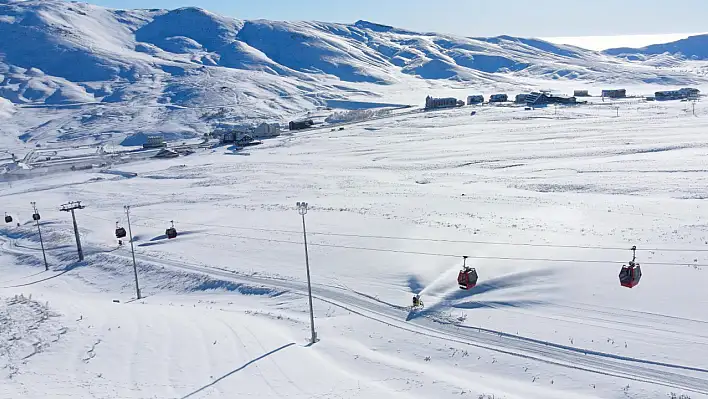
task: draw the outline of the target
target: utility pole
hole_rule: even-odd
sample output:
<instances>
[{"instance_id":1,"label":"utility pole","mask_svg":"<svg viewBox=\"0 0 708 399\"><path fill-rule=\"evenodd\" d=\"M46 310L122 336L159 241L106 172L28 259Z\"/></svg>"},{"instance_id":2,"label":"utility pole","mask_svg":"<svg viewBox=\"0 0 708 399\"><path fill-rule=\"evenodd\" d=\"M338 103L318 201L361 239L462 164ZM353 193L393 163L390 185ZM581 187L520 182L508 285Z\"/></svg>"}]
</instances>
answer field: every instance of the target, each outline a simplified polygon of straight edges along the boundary
<instances>
[{"instance_id":1,"label":"utility pole","mask_svg":"<svg viewBox=\"0 0 708 399\"><path fill-rule=\"evenodd\" d=\"M81 244L80 237L75 215L75 210L80 209L84 209L86 206L81 205L80 201L73 201L66 204L62 205L60 209L61 211L70 212L72 216L75 235L77 245L77 249L79 258L79 262L84 260L84 256Z\"/></svg>"},{"instance_id":2,"label":"utility pole","mask_svg":"<svg viewBox=\"0 0 708 399\"><path fill-rule=\"evenodd\" d=\"M311 344L317 343L317 336L315 331L314 322L312 295L309 262L309 257L308 253L306 233L305 216L308 210L308 204L305 202L297 202L298 213L302 216L303 234L305 254L308 288L309 305L311 326Z\"/></svg>"},{"instance_id":3,"label":"utility pole","mask_svg":"<svg viewBox=\"0 0 708 399\"><path fill-rule=\"evenodd\" d=\"M34 211L33 216L33 220L35 220L39 235L40 242L44 260L45 267L45 271L48 271L49 269L42 237L40 225L39 221L41 217L37 210L36 206L36 202L31 202Z\"/></svg>"},{"instance_id":4,"label":"utility pole","mask_svg":"<svg viewBox=\"0 0 708 399\"><path fill-rule=\"evenodd\" d=\"M134 248L132 231L130 221L130 206L126 205L124 208L126 213L128 226L129 239L131 247L132 256L134 272L135 281L136 289L137 299L141 299L141 295L139 286L136 262Z\"/></svg>"}]
</instances>

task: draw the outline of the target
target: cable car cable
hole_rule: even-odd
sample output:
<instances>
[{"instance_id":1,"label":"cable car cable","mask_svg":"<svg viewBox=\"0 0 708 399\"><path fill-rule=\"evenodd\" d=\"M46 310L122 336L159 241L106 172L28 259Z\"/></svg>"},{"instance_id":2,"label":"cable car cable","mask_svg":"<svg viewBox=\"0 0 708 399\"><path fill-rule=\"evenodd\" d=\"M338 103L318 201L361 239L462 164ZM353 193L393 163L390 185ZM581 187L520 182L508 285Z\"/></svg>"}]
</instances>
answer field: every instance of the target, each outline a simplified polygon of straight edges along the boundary
<instances>
[{"instance_id":1,"label":"cable car cable","mask_svg":"<svg viewBox=\"0 0 708 399\"><path fill-rule=\"evenodd\" d=\"M414 251L364 247L321 243L313 243L308 241L308 245L322 247L357 250L392 253L457 258L464 256L456 254ZM610 260L592 260L570 259L532 258L510 257L486 256L468 256L469 259L492 260L517 261L561 262L562 263L593 263L612 264L623 263L622 261ZM211 233L201 232L200 234L211 236L235 238L250 240L301 245L303 243L299 241L280 240L274 239L216 233ZM683 266L708 267L708 264L673 263L663 262L642 262L646 265ZM151 226L142 225L146 228Z\"/></svg>"},{"instance_id":2,"label":"cable car cable","mask_svg":"<svg viewBox=\"0 0 708 399\"><path fill-rule=\"evenodd\" d=\"M601 246L561 244L519 243L496 241L471 240L449 239L442 239L418 237L408 237L342 233L308 231L308 235L316 235L337 237L360 238L382 239L407 241L430 242L488 245L549 248L581 249L615 251L626 251L628 247ZM204 227L212 227L239 230L266 232L301 235L302 231L290 230L261 228L227 225L220 225L178 221L182 224ZM658 248L642 247L642 251L659 252L698 252L696 253L708 252L708 248ZM143 219L152 220L163 222L164 220L146 216L135 215ZM104 218L96 217L97 219L108 220Z\"/></svg>"},{"instance_id":3,"label":"cable car cable","mask_svg":"<svg viewBox=\"0 0 708 399\"><path fill-rule=\"evenodd\" d=\"M469 244L533 247L550 248L584 249L599 250L625 251L629 247L596 246L584 245L573 245L530 243L518 243L495 241L444 239L376 235L308 231L308 235L317 235L338 237L383 239L409 241L432 242ZM218 225L180 221L180 223L194 226L224 228L240 230L268 232L290 234L302 234L302 231L260 228L226 225ZM663 252L708 252L708 248L702 249L660 248L654 248L642 247L642 251ZM141 218L151 220L161 220L145 216L140 216Z\"/></svg>"},{"instance_id":4,"label":"cable car cable","mask_svg":"<svg viewBox=\"0 0 708 399\"><path fill-rule=\"evenodd\" d=\"M308 245L322 247L357 250L380 252L403 254L458 258L464 255L445 253L439 253L419 251L413 251L366 247L320 243L314 243L308 242ZM510 257L480 256L469 256L470 259L490 260L521 261L555 262L564 263L607 263L611 264L624 263L616 260L593 260L571 259L532 258ZM200 234L211 236L225 237L259 241L302 245L302 242L298 241L281 240L269 238L263 238L220 233L215 233L201 232ZM672 266L677 266L708 267L708 264L689 263L655 262L641 262L645 265ZM87 214L86 212L85 216L114 223L114 220ZM133 225L150 228L154 228L154 226L134 222ZM210 225L181 222L183 224L210 227ZM268 229L260 229L260 231L272 232L274 230ZM156 218L143 217L144 219L155 220L161 220ZM649 251L649 249L641 249L645 251Z\"/></svg>"}]
</instances>

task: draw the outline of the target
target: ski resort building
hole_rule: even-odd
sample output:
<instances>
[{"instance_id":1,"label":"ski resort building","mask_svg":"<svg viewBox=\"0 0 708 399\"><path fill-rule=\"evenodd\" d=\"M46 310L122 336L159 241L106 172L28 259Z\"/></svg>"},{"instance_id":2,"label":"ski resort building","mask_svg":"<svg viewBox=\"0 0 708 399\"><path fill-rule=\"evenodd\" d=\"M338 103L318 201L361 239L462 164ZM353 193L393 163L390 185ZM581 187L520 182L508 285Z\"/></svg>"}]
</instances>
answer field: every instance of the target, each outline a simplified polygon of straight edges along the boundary
<instances>
[{"instance_id":1,"label":"ski resort building","mask_svg":"<svg viewBox=\"0 0 708 399\"><path fill-rule=\"evenodd\" d=\"M508 100L508 95L506 94L494 94L490 97L489 102L492 103L507 102Z\"/></svg>"},{"instance_id":2,"label":"ski resort building","mask_svg":"<svg viewBox=\"0 0 708 399\"><path fill-rule=\"evenodd\" d=\"M425 109L430 109L451 108L460 106L464 106L464 102L451 97L447 98L434 98L430 96L426 97Z\"/></svg>"},{"instance_id":3,"label":"ski resort building","mask_svg":"<svg viewBox=\"0 0 708 399\"><path fill-rule=\"evenodd\" d=\"M682 89L670 91L659 91L655 93L655 99L658 101L676 100L697 98L700 94L700 90L693 88L682 88Z\"/></svg>"},{"instance_id":4,"label":"ski resort building","mask_svg":"<svg viewBox=\"0 0 708 399\"><path fill-rule=\"evenodd\" d=\"M574 90L574 92L573 96L576 97L589 97L590 95L588 90Z\"/></svg>"},{"instance_id":5,"label":"ski resort building","mask_svg":"<svg viewBox=\"0 0 708 399\"><path fill-rule=\"evenodd\" d=\"M166 142L165 141L162 136L156 135L152 135L147 137L147 141L143 144L143 148L146 149L162 148L167 146Z\"/></svg>"},{"instance_id":6,"label":"ski resort building","mask_svg":"<svg viewBox=\"0 0 708 399\"><path fill-rule=\"evenodd\" d=\"M551 104L576 104L577 102L576 97L569 97L557 95L546 92L534 92L526 96L525 102L530 106L541 106Z\"/></svg>"},{"instance_id":7,"label":"ski resort building","mask_svg":"<svg viewBox=\"0 0 708 399\"><path fill-rule=\"evenodd\" d=\"M176 151L169 149L165 148L161 150L155 155L154 154L154 158L161 159L177 158L179 155Z\"/></svg>"},{"instance_id":8,"label":"ski resort building","mask_svg":"<svg viewBox=\"0 0 708 399\"><path fill-rule=\"evenodd\" d=\"M529 95L530 94L523 93L521 94L517 94L515 98L515 103L518 104L524 104L527 102L527 98Z\"/></svg>"},{"instance_id":9,"label":"ski resort building","mask_svg":"<svg viewBox=\"0 0 708 399\"><path fill-rule=\"evenodd\" d=\"M610 90L602 90L602 97L613 98L626 98L626 89L614 89Z\"/></svg>"},{"instance_id":10,"label":"ski resort building","mask_svg":"<svg viewBox=\"0 0 708 399\"><path fill-rule=\"evenodd\" d=\"M484 96L482 95L472 95L467 97L467 105L473 105L480 104L484 103Z\"/></svg>"},{"instance_id":11,"label":"ski resort building","mask_svg":"<svg viewBox=\"0 0 708 399\"><path fill-rule=\"evenodd\" d=\"M253 132L253 136L260 139L276 137L280 135L280 125L277 123L263 123L255 128Z\"/></svg>"},{"instance_id":12,"label":"ski resort building","mask_svg":"<svg viewBox=\"0 0 708 399\"><path fill-rule=\"evenodd\" d=\"M291 121L289 124L289 129L290 131L307 129L313 126L314 122L310 119L306 120L300 121Z\"/></svg>"}]
</instances>

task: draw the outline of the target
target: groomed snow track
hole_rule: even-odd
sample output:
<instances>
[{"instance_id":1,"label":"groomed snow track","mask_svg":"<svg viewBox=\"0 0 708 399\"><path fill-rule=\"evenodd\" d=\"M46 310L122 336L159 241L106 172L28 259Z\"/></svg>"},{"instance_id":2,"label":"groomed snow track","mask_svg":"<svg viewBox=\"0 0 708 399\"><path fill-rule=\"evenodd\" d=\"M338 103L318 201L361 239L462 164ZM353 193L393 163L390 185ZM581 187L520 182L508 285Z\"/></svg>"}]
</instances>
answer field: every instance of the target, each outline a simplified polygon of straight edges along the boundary
<instances>
[{"instance_id":1,"label":"groomed snow track","mask_svg":"<svg viewBox=\"0 0 708 399\"><path fill-rule=\"evenodd\" d=\"M408 320L409 308L387 303L341 286L314 284L311 289L315 299L393 328L413 333L488 350L503 354L563 367L640 382L654 384L704 395L708 395L708 369L685 365L659 362L582 349L493 330L459 325L436 319L431 315ZM244 275L234 271L169 259L159 259L136 253L136 258L141 263L211 276L224 281L277 288L298 295L307 296L307 286L305 282L266 277ZM87 255L98 254L132 260L127 248L105 249L90 247L86 249ZM27 255L32 252L15 244L15 240L3 238L6 245L2 245L2 250L10 253ZM53 278L65 274L68 270L60 270ZM38 275L36 283L48 279Z\"/></svg>"},{"instance_id":2,"label":"groomed snow track","mask_svg":"<svg viewBox=\"0 0 708 399\"><path fill-rule=\"evenodd\" d=\"M315 284L312 288L313 297L317 300L346 310L360 316L401 330L493 351L500 353L569 368L630 380L654 384L701 394L708 395L708 369L704 368L627 357L573 347L487 329L457 325L435 319L433 315L408 320L409 308L383 302L358 292L340 286ZM279 288L298 295L307 295L307 286L305 282L273 278L243 275L236 272L203 265L191 264L180 261L153 258L136 254L136 258L141 262L209 275L222 280ZM126 250L107 253L112 256L130 259L130 254Z\"/></svg>"}]
</instances>

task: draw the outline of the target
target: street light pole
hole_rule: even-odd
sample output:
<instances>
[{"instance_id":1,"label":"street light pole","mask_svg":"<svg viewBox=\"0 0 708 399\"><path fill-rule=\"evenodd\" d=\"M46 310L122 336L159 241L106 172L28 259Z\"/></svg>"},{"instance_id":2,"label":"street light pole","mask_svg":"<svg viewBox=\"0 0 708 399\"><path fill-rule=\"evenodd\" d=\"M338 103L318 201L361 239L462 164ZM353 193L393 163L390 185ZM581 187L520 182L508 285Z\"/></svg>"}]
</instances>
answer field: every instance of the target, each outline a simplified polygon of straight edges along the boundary
<instances>
[{"instance_id":1,"label":"street light pole","mask_svg":"<svg viewBox=\"0 0 708 399\"><path fill-rule=\"evenodd\" d=\"M137 299L141 299L141 295L139 285L135 255L134 248L132 231L130 221L130 205L125 205L124 209L126 213L128 226L129 239L131 247L132 256L134 272L135 283L136 289Z\"/></svg>"},{"instance_id":2,"label":"street light pole","mask_svg":"<svg viewBox=\"0 0 708 399\"><path fill-rule=\"evenodd\" d=\"M311 344L317 343L317 336L315 331L314 322L313 304L312 297L311 283L309 263L309 257L307 245L306 230L305 219L305 215L308 210L308 204L305 202L297 202L298 213L302 216L303 234L304 244L307 276L308 290L309 304L311 327Z\"/></svg>"},{"instance_id":3,"label":"street light pole","mask_svg":"<svg viewBox=\"0 0 708 399\"><path fill-rule=\"evenodd\" d=\"M45 271L48 271L49 269L42 237L41 230L39 222L40 218L40 215L37 210L36 206L36 202L31 202L34 211L33 215L33 219L35 220L39 235L40 242L44 260L45 267Z\"/></svg>"}]
</instances>

